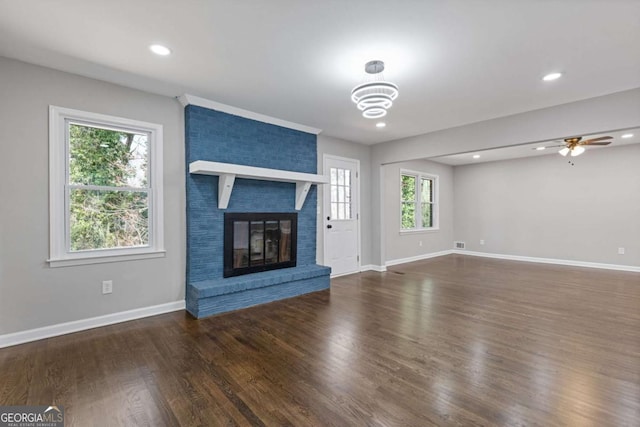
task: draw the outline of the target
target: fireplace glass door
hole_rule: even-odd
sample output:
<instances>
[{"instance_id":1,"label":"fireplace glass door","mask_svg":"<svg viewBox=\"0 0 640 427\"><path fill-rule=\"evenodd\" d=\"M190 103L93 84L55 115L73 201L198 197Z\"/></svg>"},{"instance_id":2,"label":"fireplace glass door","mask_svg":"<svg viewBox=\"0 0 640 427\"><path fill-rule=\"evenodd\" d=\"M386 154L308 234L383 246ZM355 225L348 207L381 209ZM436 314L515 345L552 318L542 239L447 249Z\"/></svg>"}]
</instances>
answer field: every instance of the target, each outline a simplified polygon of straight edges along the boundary
<instances>
[{"instance_id":1,"label":"fireplace glass door","mask_svg":"<svg viewBox=\"0 0 640 427\"><path fill-rule=\"evenodd\" d=\"M296 265L297 213L225 213L224 266L224 277L228 277L280 268L292 267Z\"/></svg>"}]
</instances>

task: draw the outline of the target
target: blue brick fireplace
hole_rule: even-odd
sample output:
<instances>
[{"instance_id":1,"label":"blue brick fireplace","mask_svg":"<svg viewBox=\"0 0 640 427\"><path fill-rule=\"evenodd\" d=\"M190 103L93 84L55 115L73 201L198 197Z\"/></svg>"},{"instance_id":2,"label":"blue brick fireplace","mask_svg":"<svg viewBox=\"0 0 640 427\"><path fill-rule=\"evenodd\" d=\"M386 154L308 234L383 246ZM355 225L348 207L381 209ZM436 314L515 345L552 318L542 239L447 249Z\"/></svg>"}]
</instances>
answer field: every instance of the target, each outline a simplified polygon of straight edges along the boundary
<instances>
[{"instance_id":1,"label":"blue brick fireplace","mask_svg":"<svg viewBox=\"0 0 640 427\"><path fill-rule=\"evenodd\" d=\"M316 234L317 192L315 186L311 187L301 210L295 211L296 184L292 183L246 179L236 179L227 209L218 209L218 176L190 174L187 169L191 162L201 160L315 174L317 169L317 156L316 135L254 120L194 105L186 105L185 110L187 232L186 305L189 312L197 318L247 307L329 288L330 269L316 264ZM297 261L294 267L223 278L224 212L251 213L298 212L297 249Z\"/></svg>"}]
</instances>

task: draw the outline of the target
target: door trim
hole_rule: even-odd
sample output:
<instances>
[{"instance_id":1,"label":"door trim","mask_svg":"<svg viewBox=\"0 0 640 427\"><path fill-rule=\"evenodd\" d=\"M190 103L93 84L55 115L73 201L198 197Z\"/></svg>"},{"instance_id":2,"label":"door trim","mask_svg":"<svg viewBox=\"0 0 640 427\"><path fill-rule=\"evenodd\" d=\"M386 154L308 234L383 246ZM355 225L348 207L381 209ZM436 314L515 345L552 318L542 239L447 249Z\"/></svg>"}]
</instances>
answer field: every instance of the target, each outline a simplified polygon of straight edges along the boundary
<instances>
[{"instance_id":1,"label":"door trim","mask_svg":"<svg viewBox=\"0 0 640 427\"><path fill-rule=\"evenodd\" d=\"M361 220L360 216L361 210L361 201L360 180L361 176L360 165L360 160L356 159L338 156L324 153L323 156L323 164L322 166L324 175L328 177L327 164L327 160L335 160L355 163L356 169L356 189L358 197L357 198L356 215L357 237L357 269L352 273L344 273L347 274L359 273L362 265L361 250ZM322 235L323 241L323 265L327 265L325 263L328 258L327 254L326 235L326 220L327 212L325 212L326 205L325 202L325 198L330 196L330 191L325 188L323 188L322 213L321 221L323 229ZM331 277L337 277L332 274Z\"/></svg>"}]
</instances>

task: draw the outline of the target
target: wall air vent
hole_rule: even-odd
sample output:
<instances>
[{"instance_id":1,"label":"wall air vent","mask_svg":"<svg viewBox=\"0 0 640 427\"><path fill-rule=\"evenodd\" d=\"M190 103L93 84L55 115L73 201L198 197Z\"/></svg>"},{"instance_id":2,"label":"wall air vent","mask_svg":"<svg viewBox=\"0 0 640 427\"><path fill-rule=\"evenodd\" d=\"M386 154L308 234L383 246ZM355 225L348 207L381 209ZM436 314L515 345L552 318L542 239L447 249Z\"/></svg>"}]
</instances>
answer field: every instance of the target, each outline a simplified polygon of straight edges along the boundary
<instances>
[{"instance_id":1,"label":"wall air vent","mask_svg":"<svg viewBox=\"0 0 640 427\"><path fill-rule=\"evenodd\" d=\"M459 241L455 241L454 244L454 248L457 249L465 249L465 242Z\"/></svg>"}]
</instances>

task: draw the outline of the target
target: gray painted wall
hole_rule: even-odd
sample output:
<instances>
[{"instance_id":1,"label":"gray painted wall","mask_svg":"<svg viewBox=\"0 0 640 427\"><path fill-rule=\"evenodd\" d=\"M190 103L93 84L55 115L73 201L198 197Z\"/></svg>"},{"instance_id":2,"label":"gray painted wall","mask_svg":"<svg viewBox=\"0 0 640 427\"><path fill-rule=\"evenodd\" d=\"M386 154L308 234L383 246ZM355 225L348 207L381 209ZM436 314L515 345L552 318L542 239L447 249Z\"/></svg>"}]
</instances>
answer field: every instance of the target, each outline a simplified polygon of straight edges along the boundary
<instances>
[{"instance_id":1,"label":"gray painted wall","mask_svg":"<svg viewBox=\"0 0 640 427\"><path fill-rule=\"evenodd\" d=\"M413 257L453 249L453 212L454 204L453 167L425 160L414 161L397 163L383 166L384 170L384 218L385 224L383 228L385 235L386 261L390 261ZM400 174L402 169L426 173L438 176L439 184L439 230L400 233L401 210L400 201Z\"/></svg>"},{"instance_id":2,"label":"gray painted wall","mask_svg":"<svg viewBox=\"0 0 640 427\"><path fill-rule=\"evenodd\" d=\"M504 254L636 266L640 266L640 144L593 150L573 159L575 166L569 165L566 159L556 154L545 156L454 167L455 192L454 239L465 241L468 250ZM625 247L625 255L618 255L618 247ZM486 240L483 247L479 243L481 239Z\"/></svg>"},{"instance_id":3,"label":"gray painted wall","mask_svg":"<svg viewBox=\"0 0 640 427\"><path fill-rule=\"evenodd\" d=\"M372 230L372 263L380 265L386 259L384 237L381 231L385 223L380 207L384 204L381 193L380 165L397 162L438 156L554 139L569 136L640 127L640 88L627 91L543 109L471 124L395 141L374 145L372 152L372 181L371 185L373 225Z\"/></svg>"},{"instance_id":4,"label":"gray painted wall","mask_svg":"<svg viewBox=\"0 0 640 427\"><path fill-rule=\"evenodd\" d=\"M361 229L361 266L372 264L371 249L373 242L371 238L372 217L371 212L371 146L356 143L319 134L317 142L318 152L318 173L323 173L324 164L323 159L324 154L360 160L360 207ZM319 186L318 199L318 209L317 262L323 265L324 255L324 224L322 219L326 216L323 211L323 186Z\"/></svg>"},{"instance_id":5,"label":"gray painted wall","mask_svg":"<svg viewBox=\"0 0 640 427\"><path fill-rule=\"evenodd\" d=\"M182 108L176 100L0 57L0 233L0 335L24 330L170 302L184 300L185 243L184 162L183 121ZM48 108L50 104L65 107L158 123L164 125L164 205L166 257L154 259L58 268L50 268L46 262L49 254L48 181ZM113 280L113 294L101 295L101 280Z\"/></svg>"},{"instance_id":6,"label":"gray painted wall","mask_svg":"<svg viewBox=\"0 0 640 427\"><path fill-rule=\"evenodd\" d=\"M0 57L0 193L0 334L4 334L184 299L185 231L183 114L181 106L172 99ZM48 108L49 104L164 124L164 128L165 258L51 269L45 261L48 256ZM415 245L420 236L399 236L397 222L391 215L400 215L389 204L383 211L381 183L393 182L391 190L398 191L393 163L441 155L550 139L576 134L640 127L640 88L583 101L463 126L370 147L322 135L318 139L318 171L323 169L323 153L360 160L362 264L383 265L384 261L440 251L451 247L453 230L445 227L447 212L441 211L441 232L423 239L423 246ZM612 229L611 219L632 212L638 217L637 204L625 207L609 199L607 235L615 248L626 244L627 255L621 258L607 249L594 261L638 265L637 253L638 229L628 224L623 244ZM456 216L456 239L468 240L470 250L486 231L465 229L468 219ZM482 249L508 253L517 250L517 246L494 246L493 237L486 237L487 245ZM101 280L114 280L114 293L105 297L101 294ZM322 227L318 224L318 262L323 260ZM627 177L636 185L634 195L638 195L637 178L628 168ZM573 169L597 160L583 156ZM557 256L548 252L532 251L529 256ZM572 259L566 249L556 257ZM466 196L458 194L455 199L457 213L459 200ZM440 190L442 197L446 192L443 179ZM391 175L390 182L381 176L382 172ZM623 161L629 162L632 156L621 156ZM454 177L468 174L461 169ZM593 224L579 222L583 229ZM475 192L469 203L477 203ZM623 173L618 167L611 174ZM581 260L589 261L586 251Z\"/></svg>"}]
</instances>

